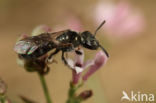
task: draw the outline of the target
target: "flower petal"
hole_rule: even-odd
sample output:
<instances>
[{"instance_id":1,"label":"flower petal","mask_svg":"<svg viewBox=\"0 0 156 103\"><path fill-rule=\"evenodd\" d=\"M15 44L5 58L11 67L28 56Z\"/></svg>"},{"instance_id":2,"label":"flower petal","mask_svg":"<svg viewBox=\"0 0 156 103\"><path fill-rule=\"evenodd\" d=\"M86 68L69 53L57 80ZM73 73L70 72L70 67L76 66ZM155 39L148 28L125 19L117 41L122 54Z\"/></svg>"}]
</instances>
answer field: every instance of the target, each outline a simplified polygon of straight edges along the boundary
<instances>
[{"instance_id":1,"label":"flower petal","mask_svg":"<svg viewBox=\"0 0 156 103\"><path fill-rule=\"evenodd\" d=\"M108 58L105 53L101 50L102 51L97 52L97 53L94 60L95 60L95 65L100 66L101 66L107 62Z\"/></svg>"},{"instance_id":2,"label":"flower petal","mask_svg":"<svg viewBox=\"0 0 156 103\"><path fill-rule=\"evenodd\" d=\"M66 60L68 64L70 67L70 68L74 69L74 65L75 65L73 60L68 58Z\"/></svg>"},{"instance_id":3,"label":"flower petal","mask_svg":"<svg viewBox=\"0 0 156 103\"><path fill-rule=\"evenodd\" d=\"M72 74L73 78L72 76L72 82L73 84L77 84L80 78L81 74L82 73L76 73L75 69L74 71L73 69Z\"/></svg>"},{"instance_id":4,"label":"flower petal","mask_svg":"<svg viewBox=\"0 0 156 103\"><path fill-rule=\"evenodd\" d=\"M83 65L84 70L85 69L94 64L94 60L87 60Z\"/></svg>"},{"instance_id":5,"label":"flower petal","mask_svg":"<svg viewBox=\"0 0 156 103\"><path fill-rule=\"evenodd\" d=\"M75 53L75 64L79 64L82 65L84 61L84 53L83 49L78 50L83 54L79 55Z\"/></svg>"},{"instance_id":6,"label":"flower petal","mask_svg":"<svg viewBox=\"0 0 156 103\"><path fill-rule=\"evenodd\" d=\"M75 70L77 74L82 72L83 71L82 64L80 64L78 65L79 62L76 62L76 65L75 62L71 59L67 58L66 60L67 60L68 65L71 69Z\"/></svg>"},{"instance_id":7,"label":"flower petal","mask_svg":"<svg viewBox=\"0 0 156 103\"><path fill-rule=\"evenodd\" d=\"M76 66L74 68L77 74L82 72L84 69L80 67Z\"/></svg>"},{"instance_id":8,"label":"flower petal","mask_svg":"<svg viewBox=\"0 0 156 103\"><path fill-rule=\"evenodd\" d=\"M94 64L90 66L90 68L89 69L83 77L82 79L85 81L94 73L107 62L108 57L106 55L103 51L99 51L96 55L94 60Z\"/></svg>"}]
</instances>

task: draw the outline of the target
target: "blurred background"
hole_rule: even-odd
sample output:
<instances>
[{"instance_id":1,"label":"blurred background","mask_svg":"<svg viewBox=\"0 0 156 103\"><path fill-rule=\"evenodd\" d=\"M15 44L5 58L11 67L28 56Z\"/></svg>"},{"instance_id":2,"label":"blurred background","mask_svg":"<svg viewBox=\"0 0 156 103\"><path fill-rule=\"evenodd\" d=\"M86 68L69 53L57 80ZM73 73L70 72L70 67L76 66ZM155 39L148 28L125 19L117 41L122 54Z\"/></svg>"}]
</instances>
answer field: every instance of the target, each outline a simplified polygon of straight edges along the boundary
<instances>
[{"instance_id":1,"label":"blurred background","mask_svg":"<svg viewBox=\"0 0 156 103\"><path fill-rule=\"evenodd\" d=\"M106 20L106 23L98 33L97 38L108 51L110 53L110 57L106 65L97 72L95 73L93 77L89 79L86 84L82 89L94 89L94 96L84 103L121 103L122 92L124 89L128 93L133 90L135 92L147 93L151 93L156 94L156 84L155 80L156 76L156 50L155 46L156 40L155 30L156 22L156 13L155 15L156 7L155 8L156 0L79 0L75 1L71 0L6 0L0 0L0 77L6 82L8 86L8 90L7 94L10 99L19 103L21 102L18 95L23 95L31 99L39 101L41 103L45 103L44 97L40 83L39 79L36 73L30 73L26 72L23 68L17 65L16 60L17 56L13 49L17 39L22 33L30 34L35 27L39 25L45 24L52 28L52 31L56 31L65 29L69 28L80 32L84 30L88 30L94 32L98 25L104 20ZM67 97L67 93L69 86L69 82L71 79L71 70L64 66L61 60L60 53L54 57L59 61L58 64L54 64L50 65L51 69L50 73L46 77L51 95L54 103L64 103ZM85 50L86 53L85 58L93 58L96 51Z\"/></svg>"}]
</instances>

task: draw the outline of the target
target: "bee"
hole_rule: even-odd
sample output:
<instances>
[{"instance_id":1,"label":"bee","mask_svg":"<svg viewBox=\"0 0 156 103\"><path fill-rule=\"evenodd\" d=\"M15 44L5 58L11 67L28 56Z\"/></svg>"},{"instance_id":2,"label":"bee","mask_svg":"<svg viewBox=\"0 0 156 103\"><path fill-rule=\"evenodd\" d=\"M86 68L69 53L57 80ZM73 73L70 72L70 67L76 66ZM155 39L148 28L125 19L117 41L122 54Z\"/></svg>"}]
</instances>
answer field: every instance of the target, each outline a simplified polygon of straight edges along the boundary
<instances>
[{"instance_id":1,"label":"bee","mask_svg":"<svg viewBox=\"0 0 156 103\"><path fill-rule=\"evenodd\" d=\"M47 33L43 33L37 36L28 37L18 41L15 45L14 51L21 57L19 58L27 59L31 60L36 59L46 54L50 51L54 49L55 49L54 52L50 53L46 60L48 60L50 61L54 55L61 51L62 51L62 55L61 57L63 61L66 65L68 65L64 54L67 52L74 51L79 55L83 54L79 51L78 47L81 46L88 49L92 50L96 50L99 48L101 48L105 54L109 57L109 55L107 51L101 46L99 42L95 37L95 34L96 36L98 30L104 25L105 21L103 21L95 31L95 32L93 35L91 32L87 31L81 32L83 33L78 33L74 31L67 29L69 30L58 31L60 32Z\"/></svg>"}]
</instances>

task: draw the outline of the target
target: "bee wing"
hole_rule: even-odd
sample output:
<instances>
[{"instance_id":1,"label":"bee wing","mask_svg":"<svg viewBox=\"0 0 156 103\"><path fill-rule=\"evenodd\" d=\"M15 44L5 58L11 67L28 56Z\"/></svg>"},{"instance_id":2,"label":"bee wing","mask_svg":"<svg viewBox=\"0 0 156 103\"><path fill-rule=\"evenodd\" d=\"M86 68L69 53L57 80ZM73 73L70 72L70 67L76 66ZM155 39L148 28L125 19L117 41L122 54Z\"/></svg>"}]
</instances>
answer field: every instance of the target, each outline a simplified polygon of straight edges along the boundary
<instances>
[{"instance_id":1,"label":"bee wing","mask_svg":"<svg viewBox=\"0 0 156 103\"><path fill-rule=\"evenodd\" d=\"M33 44L28 41L18 41L15 46L14 49L14 51L18 53L19 54L30 54L35 51L38 47L38 46Z\"/></svg>"},{"instance_id":2,"label":"bee wing","mask_svg":"<svg viewBox=\"0 0 156 103\"><path fill-rule=\"evenodd\" d=\"M57 42L56 39L57 37L70 30L64 30L62 31L51 33L43 33L37 36L35 36L23 39L17 42L14 48L14 51L18 53L19 54L28 54L28 55L33 53L34 51L40 47L45 46L43 45L50 43L48 42L52 41L56 44L59 44L58 40Z\"/></svg>"},{"instance_id":3,"label":"bee wing","mask_svg":"<svg viewBox=\"0 0 156 103\"><path fill-rule=\"evenodd\" d=\"M70 31L71 30L67 29L65 30L64 30L56 32L50 33L51 38L54 39L55 39L59 36L66 32Z\"/></svg>"}]
</instances>

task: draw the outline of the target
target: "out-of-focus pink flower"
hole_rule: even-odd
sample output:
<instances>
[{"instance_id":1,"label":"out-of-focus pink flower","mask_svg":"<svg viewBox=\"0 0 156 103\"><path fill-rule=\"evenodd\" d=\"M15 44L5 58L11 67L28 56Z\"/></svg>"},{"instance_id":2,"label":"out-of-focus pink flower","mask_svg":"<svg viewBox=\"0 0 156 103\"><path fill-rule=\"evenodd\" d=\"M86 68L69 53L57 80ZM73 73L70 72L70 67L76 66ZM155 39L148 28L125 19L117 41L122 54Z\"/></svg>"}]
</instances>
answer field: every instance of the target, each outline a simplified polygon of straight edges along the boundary
<instances>
[{"instance_id":1,"label":"out-of-focus pink flower","mask_svg":"<svg viewBox=\"0 0 156 103\"><path fill-rule=\"evenodd\" d=\"M35 36L45 32L51 32L52 30L49 26L45 25L40 25L36 27L32 32L32 36Z\"/></svg>"},{"instance_id":2,"label":"out-of-focus pink flower","mask_svg":"<svg viewBox=\"0 0 156 103\"><path fill-rule=\"evenodd\" d=\"M70 29L74 31L80 32L82 29L82 24L80 20L77 16L69 14L71 16L68 16L65 20L64 24L56 26L54 29L54 31L59 31L67 29Z\"/></svg>"},{"instance_id":3,"label":"out-of-focus pink flower","mask_svg":"<svg viewBox=\"0 0 156 103\"><path fill-rule=\"evenodd\" d=\"M69 28L70 29L71 29L78 32L82 30L82 26L81 22L78 17L77 17L73 15L72 15L67 19L66 23Z\"/></svg>"},{"instance_id":4,"label":"out-of-focus pink flower","mask_svg":"<svg viewBox=\"0 0 156 103\"><path fill-rule=\"evenodd\" d=\"M25 33L21 34L17 40L18 41L25 38L29 37L29 35Z\"/></svg>"},{"instance_id":5,"label":"out-of-focus pink flower","mask_svg":"<svg viewBox=\"0 0 156 103\"><path fill-rule=\"evenodd\" d=\"M110 34L114 36L121 37L130 36L134 35L139 34L139 32L143 31L145 24L145 22L143 14L137 9L132 7L129 3L125 2L121 2L117 4L114 4L110 2L98 2L100 3L96 5L95 14L95 21L98 25L99 24L104 20L106 20L106 23L104 27L105 27L105 32L106 30L107 34Z\"/></svg>"},{"instance_id":6,"label":"out-of-focus pink flower","mask_svg":"<svg viewBox=\"0 0 156 103\"><path fill-rule=\"evenodd\" d=\"M77 84L80 78L82 77L82 80L85 81L94 73L101 67L102 67L103 64L105 64L108 58L104 52L102 51L97 52L97 53L94 59L93 60L89 60L85 62L84 61L84 53L82 49L80 50L82 53L82 55L75 54L75 59L74 61L70 59L67 59L67 62L69 65L73 70L73 84ZM83 71L87 68L89 67L88 71L83 75L82 74Z\"/></svg>"}]
</instances>

